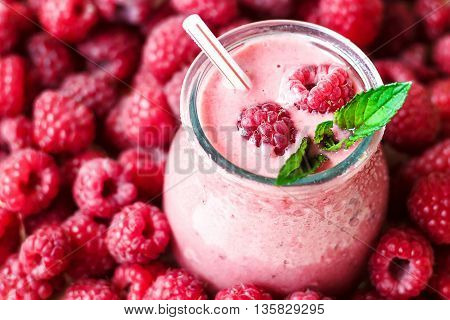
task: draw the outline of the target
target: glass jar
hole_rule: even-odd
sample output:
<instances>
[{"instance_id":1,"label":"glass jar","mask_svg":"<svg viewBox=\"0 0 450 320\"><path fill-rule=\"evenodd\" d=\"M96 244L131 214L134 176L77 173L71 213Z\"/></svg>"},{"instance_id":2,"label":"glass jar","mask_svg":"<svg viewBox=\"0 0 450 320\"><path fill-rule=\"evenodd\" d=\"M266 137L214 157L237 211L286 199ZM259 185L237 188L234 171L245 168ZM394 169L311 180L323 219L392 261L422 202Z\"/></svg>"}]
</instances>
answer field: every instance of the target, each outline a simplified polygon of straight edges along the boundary
<instances>
[{"instance_id":1,"label":"glass jar","mask_svg":"<svg viewBox=\"0 0 450 320\"><path fill-rule=\"evenodd\" d=\"M207 283L212 291L242 283L250 283L261 286L281 295L307 288L315 288L327 294L339 294L348 289L358 277L367 259L373 241L378 234L385 215L388 190L388 175L385 161L379 146L383 131L378 132L362 141L354 151L342 162L330 169L307 177L290 186L279 187L274 185L274 179L257 175L236 166L216 151L207 138L199 121L197 111L198 93L201 83L213 66L202 53L191 66L184 83L181 98L181 108L182 126L172 145L167 164L165 181L164 208L172 227L174 254L180 265L192 272ZM231 52L252 38L279 33L295 33L303 35L312 43L337 56L348 64L359 78L364 90L382 85L381 79L373 65L363 52L345 38L323 27L302 22L277 20L255 23L238 28L221 37L221 42Z\"/></svg>"}]
</instances>

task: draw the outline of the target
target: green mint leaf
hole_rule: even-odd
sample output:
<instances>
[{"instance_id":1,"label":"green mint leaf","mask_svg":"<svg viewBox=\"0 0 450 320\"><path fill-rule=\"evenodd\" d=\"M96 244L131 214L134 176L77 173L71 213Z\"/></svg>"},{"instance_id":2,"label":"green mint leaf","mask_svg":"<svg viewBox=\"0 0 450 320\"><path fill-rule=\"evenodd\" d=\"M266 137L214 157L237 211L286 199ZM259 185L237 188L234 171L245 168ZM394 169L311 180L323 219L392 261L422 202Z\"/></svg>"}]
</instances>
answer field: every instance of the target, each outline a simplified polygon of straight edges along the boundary
<instances>
[{"instance_id":1,"label":"green mint leaf","mask_svg":"<svg viewBox=\"0 0 450 320\"><path fill-rule=\"evenodd\" d=\"M290 156L286 162L281 169L276 180L275 184L279 186L288 185L293 183L300 179L316 172L316 171L322 164L328 160L328 159L325 155L321 154L311 157L308 156L308 152L310 145L310 138L303 138L300 146L296 152Z\"/></svg>"},{"instance_id":2,"label":"green mint leaf","mask_svg":"<svg viewBox=\"0 0 450 320\"><path fill-rule=\"evenodd\" d=\"M326 151L336 151L340 149L342 144L336 139L333 131L332 130L333 125L333 121L326 121L319 124L316 129L315 133L314 142L322 149Z\"/></svg>"}]
</instances>

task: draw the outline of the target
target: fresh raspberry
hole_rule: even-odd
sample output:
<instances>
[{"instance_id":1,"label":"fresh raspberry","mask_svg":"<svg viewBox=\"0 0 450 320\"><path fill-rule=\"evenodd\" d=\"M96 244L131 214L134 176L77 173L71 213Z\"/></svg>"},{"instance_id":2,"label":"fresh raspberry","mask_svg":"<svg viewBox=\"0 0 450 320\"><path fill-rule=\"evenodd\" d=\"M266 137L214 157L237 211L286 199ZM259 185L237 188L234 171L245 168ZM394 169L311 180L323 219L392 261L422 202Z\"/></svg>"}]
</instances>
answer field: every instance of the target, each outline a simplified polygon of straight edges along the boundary
<instances>
[{"instance_id":1,"label":"fresh raspberry","mask_svg":"<svg viewBox=\"0 0 450 320\"><path fill-rule=\"evenodd\" d=\"M14 116L19 114L22 112L25 102L25 86L26 82L25 73L25 62L21 57L13 55L4 57L0 57L0 117L7 116Z\"/></svg>"},{"instance_id":2,"label":"fresh raspberry","mask_svg":"<svg viewBox=\"0 0 450 320\"><path fill-rule=\"evenodd\" d=\"M405 103L388 124L385 131L384 140L398 150L411 153L418 153L432 143L436 138L438 134L440 125L440 119L438 111L431 102L429 92L424 87L417 83L414 83L410 91Z\"/></svg>"},{"instance_id":3,"label":"fresh raspberry","mask_svg":"<svg viewBox=\"0 0 450 320\"><path fill-rule=\"evenodd\" d=\"M395 82L402 82L415 81L416 77L412 69L407 66L404 62L398 60L388 59L383 59L381 60L376 60L374 63L380 75L384 82L388 83Z\"/></svg>"},{"instance_id":4,"label":"fresh raspberry","mask_svg":"<svg viewBox=\"0 0 450 320\"><path fill-rule=\"evenodd\" d=\"M195 277L182 269L173 269L167 271L165 274L158 276L152 285L147 291L143 298L145 300L206 300L207 297L204 291L204 285Z\"/></svg>"},{"instance_id":5,"label":"fresh raspberry","mask_svg":"<svg viewBox=\"0 0 450 320\"><path fill-rule=\"evenodd\" d=\"M44 87L57 87L64 78L74 70L74 59L69 48L53 37L45 33L39 33L30 38L27 46L28 54L40 82L40 85Z\"/></svg>"},{"instance_id":6,"label":"fresh raspberry","mask_svg":"<svg viewBox=\"0 0 450 320\"><path fill-rule=\"evenodd\" d=\"M106 154L100 150L96 150L92 149L93 150L88 150L84 152L74 156L63 160L60 168L61 174L62 184L66 186L72 187L75 180L82 165L87 162L94 159L99 158L105 158Z\"/></svg>"},{"instance_id":7,"label":"fresh raspberry","mask_svg":"<svg viewBox=\"0 0 450 320\"><path fill-rule=\"evenodd\" d=\"M25 30L26 32L29 29L31 24L26 18L31 16L30 10L22 3L14 1L0 1L0 55L9 52L19 41L23 35Z\"/></svg>"},{"instance_id":8,"label":"fresh raspberry","mask_svg":"<svg viewBox=\"0 0 450 320\"><path fill-rule=\"evenodd\" d=\"M439 111L441 116L442 124L441 130L446 137L450 137L450 78L446 79L440 80L433 84L431 88L431 100L433 104Z\"/></svg>"},{"instance_id":9,"label":"fresh raspberry","mask_svg":"<svg viewBox=\"0 0 450 320\"><path fill-rule=\"evenodd\" d=\"M62 95L69 97L77 104L81 104L92 110L99 118L104 117L114 105L119 97L114 79L102 73L96 73L92 74L86 73L80 73L67 77L64 81L60 89Z\"/></svg>"},{"instance_id":10,"label":"fresh raspberry","mask_svg":"<svg viewBox=\"0 0 450 320\"><path fill-rule=\"evenodd\" d=\"M378 34L380 29L383 15L383 2L380 0L320 0L319 10L320 24L337 32L348 38L360 47L365 47L371 44Z\"/></svg>"},{"instance_id":11,"label":"fresh raspberry","mask_svg":"<svg viewBox=\"0 0 450 320\"><path fill-rule=\"evenodd\" d=\"M23 116L18 116L14 118L6 118L0 121L0 143L5 150L11 153L21 149L27 148L32 146L32 125L31 121L27 118Z\"/></svg>"},{"instance_id":12,"label":"fresh raspberry","mask_svg":"<svg viewBox=\"0 0 450 320\"><path fill-rule=\"evenodd\" d=\"M227 289L220 290L215 296L215 300L272 300L271 295L260 288L254 285L250 284L246 285L247 284L239 284Z\"/></svg>"},{"instance_id":13,"label":"fresh raspberry","mask_svg":"<svg viewBox=\"0 0 450 320\"><path fill-rule=\"evenodd\" d=\"M408 205L411 217L428 235L435 243L442 244L450 244L450 217L447 212L450 212L450 172L446 173L435 173L423 178L419 179L412 192L408 201Z\"/></svg>"},{"instance_id":14,"label":"fresh raspberry","mask_svg":"<svg viewBox=\"0 0 450 320\"><path fill-rule=\"evenodd\" d=\"M20 212L22 215L27 216L38 212L47 207L56 196L59 190L59 181L60 181L58 169L53 160L50 156L42 152L29 149L23 149L12 154L1 163L0 168L0 203L2 207L15 212Z\"/></svg>"},{"instance_id":15,"label":"fresh raspberry","mask_svg":"<svg viewBox=\"0 0 450 320\"><path fill-rule=\"evenodd\" d=\"M429 82L435 79L438 75L437 70L429 65L431 57L430 51L428 47L424 44L420 43L415 43L401 53L400 59L410 70L414 72L415 76L422 82Z\"/></svg>"},{"instance_id":16,"label":"fresh raspberry","mask_svg":"<svg viewBox=\"0 0 450 320\"><path fill-rule=\"evenodd\" d=\"M291 144L295 142L296 129L291 119L289 112L285 110L279 105L272 102L261 104L246 108L241 113L237 123L237 127L241 135L244 139L249 140L258 147L260 147L262 142L273 146L273 150L275 154L280 156L284 154L287 147Z\"/></svg>"},{"instance_id":17,"label":"fresh raspberry","mask_svg":"<svg viewBox=\"0 0 450 320\"><path fill-rule=\"evenodd\" d=\"M171 0L172 5L179 13L184 14L199 14L205 21L207 23L211 25L223 25L227 23L237 15L237 0Z\"/></svg>"},{"instance_id":18,"label":"fresh raspberry","mask_svg":"<svg viewBox=\"0 0 450 320\"><path fill-rule=\"evenodd\" d=\"M150 16L154 12L160 1L156 0L94 0L95 3L101 14L106 20L116 22L126 22L131 24L138 25L144 23Z\"/></svg>"},{"instance_id":19,"label":"fresh raspberry","mask_svg":"<svg viewBox=\"0 0 450 320\"><path fill-rule=\"evenodd\" d=\"M295 104L298 109L308 110L310 112L328 113L336 111L352 99L355 94L355 90L348 73L344 68L336 66L324 65L306 65L289 74L284 80L281 87L281 93L282 99L289 103Z\"/></svg>"},{"instance_id":20,"label":"fresh raspberry","mask_svg":"<svg viewBox=\"0 0 450 320\"><path fill-rule=\"evenodd\" d=\"M72 246L71 248L70 240L61 227L54 225L49 226L45 226L39 229L34 233L25 239L21 247L19 255L19 260L25 271L37 279L50 279L62 273L68 267Z\"/></svg>"},{"instance_id":21,"label":"fresh raspberry","mask_svg":"<svg viewBox=\"0 0 450 320\"><path fill-rule=\"evenodd\" d=\"M234 29L250 23L252 23L251 22L248 18L238 17L227 24L217 29L216 34L216 35L220 36ZM172 78L171 82L173 82L175 77L177 77L176 73ZM188 68L186 67L184 72L184 76L187 72ZM169 96L168 95L169 105L170 103L172 108L172 106ZM179 74L184 71L182 69L178 74L179 76ZM178 80L181 81L183 80ZM181 90L181 85L180 88Z\"/></svg>"},{"instance_id":22,"label":"fresh raspberry","mask_svg":"<svg viewBox=\"0 0 450 320\"><path fill-rule=\"evenodd\" d=\"M290 294L286 299L289 300L329 300L330 298L324 296L319 292L315 291L315 290L308 289L304 291L298 291Z\"/></svg>"},{"instance_id":23,"label":"fresh raspberry","mask_svg":"<svg viewBox=\"0 0 450 320\"><path fill-rule=\"evenodd\" d=\"M140 25L140 29L142 34L147 35L161 22L172 16L176 14L175 10L174 9L170 3L170 1L163 1L161 4L160 8L153 14L151 16L147 21Z\"/></svg>"},{"instance_id":24,"label":"fresh raspberry","mask_svg":"<svg viewBox=\"0 0 450 320\"><path fill-rule=\"evenodd\" d=\"M447 35L439 39L435 44L433 50L433 59L437 67L443 72L449 75L450 75L450 34ZM449 14L449 18L450 20L450 16ZM450 2L449 5L450 7Z\"/></svg>"},{"instance_id":25,"label":"fresh raspberry","mask_svg":"<svg viewBox=\"0 0 450 320\"><path fill-rule=\"evenodd\" d=\"M109 281L96 279L84 278L76 281L69 286L65 292L63 298L65 300L119 300L119 296Z\"/></svg>"},{"instance_id":26,"label":"fresh raspberry","mask_svg":"<svg viewBox=\"0 0 450 320\"><path fill-rule=\"evenodd\" d=\"M63 223L62 227L70 239L72 246L77 249L71 256L71 262L68 268L68 273L74 278L97 276L105 276L115 265L114 259L110 255L106 245L106 236L107 226L97 222L91 217L80 212L77 212Z\"/></svg>"},{"instance_id":27,"label":"fresh raspberry","mask_svg":"<svg viewBox=\"0 0 450 320\"><path fill-rule=\"evenodd\" d=\"M121 27L115 27L100 31L79 45L78 48L83 56L88 60L88 68L92 70L98 70L99 68L116 77L122 79L129 77L134 71L139 61L140 47L140 40L136 33Z\"/></svg>"},{"instance_id":28,"label":"fresh raspberry","mask_svg":"<svg viewBox=\"0 0 450 320\"><path fill-rule=\"evenodd\" d=\"M180 98L182 86L186 75L189 68L185 67L174 74L170 80L165 84L164 88L164 92L166 96L167 101L174 116L178 119L180 119Z\"/></svg>"},{"instance_id":29,"label":"fresh raspberry","mask_svg":"<svg viewBox=\"0 0 450 320\"><path fill-rule=\"evenodd\" d=\"M107 244L110 252L117 262L122 263L146 263L157 258L165 249L170 239L170 228L166 217L160 209L154 206L140 202L137 202L132 205L126 207L114 216L107 233Z\"/></svg>"},{"instance_id":30,"label":"fresh raspberry","mask_svg":"<svg viewBox=\"0 0 450 320\"><path fill-rule=\"evenodd\" d=\"M21 300L31 300L46 299L50 297L54 291L51 283L45 280L37 280L23 270L23 268L19 262L18 256L15 254L9 257L8 259L0 269L0 299Z\"/></svg>"},{"instance_id":31,"label":"fresh raspberry","mask_svg":"<svg viewBox=\"0 0 450 320\"><path fill-rule=\"evenodd\" d=\"M156 25L148 37L143 52L143 58L145 69L152 73L156 77L160 80L165 82L171 78L173 74L179 70L184 66L192 62L198 52L198 48L182 28L182 23L185 17L183 16L173 16L162 21Z\"/></svg>"},{"instance_id":32,"label":"fresh raspberry","mask_svg":"<svg viewBox=\"0 0 450 320\"><path fill-rule=\"evenodd\" d=\"M20 240L20 222L17 214L13 212L0 208L0 266L7 259L9 255L13 253L18 247Z\"/></svg>"},{"instance_id":33,"label":"fresh raspberry","mask_svg":"<svg viewBox=\"0 0 450 320\"><path fill-rule=\"evenodd\" d=\"M128 300L142 300L147 290L158 276L164 274L166 270L165 266L159 263L154 263L154 264L146 266L138 264L123 264L116 268L112 281L113 285L122 292L121 296Z\"/></svg>"},{"instance_id":34,"label":"fresh raspberry","mask_svg":"<svg viewBox=\"0 0 450 320\"><path fill-rule=\"evenodd\" d=\"M132 147L132 144L126 136L126 132L128 128L125 125L123 118L123 108L126 103L127 105L130 98L127 96L120 99L118 103L109 113L105 120L104 125L102 136L102 139L105 144L114 148L118 150L124 150L128 148Z\"/></svg>"},{"instance_id":35,"label":"fresh raspberry","mask_svg":"<svg viewBox=\"0 0 450 320\"><path fill-rule=\"evenodd\" d=\"M250 9L255 11L261 15L266 16L268 15L272 17L277 18L287 17L291 12L293 5L293 0L239 0L242 4Z\"/></svg>"},{"instance_id":36,"label":"fresh raspberry","mask_svg":"<svg viewBox=\"0 0 450 320\"><path fill-rule=\"evenodd\" d=\"M433 290L441 299L450 300L450 272L446 272L440 271L442 272L437 272L432 278L430 282L430 286L435 290Z\"/></svg>"},{"instance_id":37,"label":"fresh raspberry","mask_svg":"<svg viewBox=\"0 0 450 320\"><path fill-rule=\"evenodd\" d=\"M103 218L110 218L124 206L133 202L137 195L137 189L124 172L123 167L117 162L111 159L105 158L101 158L88 161L81 166L73 187L73 195L76 202L80 209L93 216Z\"/></svg>"},{"instance_id":38,"label":"fresh raspberry","mask_svg":"<svg viewBox=\"0 0 450 320\"><path fill-rule=\"evenodd\" d=\"M122 152L119 157L119 161L122 165L127 175L131 176L132 181L138 189L139 193L141 197L153 199L153 198L161 196L163 190L164 174L166 158L166 154L164 150L158 148L150 149L133 148Z\"/></svg>"},{"instance_id":39,"label":"fresh raspberry","mask_svg":"<svg viewBox=\"0 0 450 320\"><path fill-rule=\"evenodd\" d=\"M433 261L433 251L428 241L416 231L412 229L402 228L392 228L382 237L376 248L376 252L372 255L369 266L371 281L381 295L389 299L408 299L419 295L426 286L429 279L432 273Z\"/></svg>"},{"instance_id":40,"label":"fresh raspberry","mask_svg":"<svg viewBox=\"0 0 450 320\"><path fill-rule=\"evenodd\" d=\"M91 0L46 0L41 2L38 14L40 22L47 31L55 37L61 40L73 43L83 40L90 30L96 24L98 17L96 8Z\"/></svg>"},{"instance_id":41,"label":"fresh raspberry","mask_svg":"<svg viewBox=\"0 0 450 320\"><path fill-rule=\"evenodd\" d=\"M422 19L424 20L425 27L427 34L430 38L435 38L443 34L450 25L450 5L447 0L416 0L415 7L416 14Z\"/></svg>"},{"instance_id":42,"label":"fresh raspberry","mask_svg":"<svg viewBox=\"0 0 450 320\"><path fill-rule=\"evenodd\" d=\"M93 112L83 105L55 91L45 91L35 100L33 112L33 133L34 141L43 151L51 153L77 153L89 146L93 140L95 135L95 124Z\"/></svg>"}]
</instances>

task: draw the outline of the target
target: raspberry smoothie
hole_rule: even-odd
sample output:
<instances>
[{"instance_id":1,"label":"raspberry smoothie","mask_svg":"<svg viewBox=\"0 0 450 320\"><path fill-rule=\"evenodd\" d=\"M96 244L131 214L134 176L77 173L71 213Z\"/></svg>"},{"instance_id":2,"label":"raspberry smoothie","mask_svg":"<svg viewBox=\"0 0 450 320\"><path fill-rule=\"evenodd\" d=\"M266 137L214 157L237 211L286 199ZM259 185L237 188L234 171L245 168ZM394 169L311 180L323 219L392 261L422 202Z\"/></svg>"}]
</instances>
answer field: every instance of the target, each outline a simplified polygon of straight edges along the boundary
<instances>
[{"instance_id":1,"label":"raspberry smoothie","mask_svg":"<svg viewBox=\"0 0 450 320\"><path fill-rule=\"evenodd\" d=\"M378 147L382 132L363 141L351 149L327 154L330 160L321 172L303 179L291 187L274 186L274 178L289 155L296 151L302 138L313 135L317 124L333 118L333 112L346 103L355 93L381 84L376 71L363 53L344 39L325 29L297 22L275 21L246 26L228 34L222 41L252 81L252 89L246 92L233 90L202 56L190 68L181 98L181 113L183 125L172 146L169 156L165 181L164 206L173 231L175 256L179 263L207 282L213 291L242 283L259 285L281 294L312 287L330 295L344 292L357 278L384 218L388 181L385 161ZM262 118L271 119L276 115L276 121L269 121L272 127L268 129L250 121L256 113ZM327 81L316 90L318 79ZM342 137L345 132L335 132Z\"/></svg>"}]
</instances>

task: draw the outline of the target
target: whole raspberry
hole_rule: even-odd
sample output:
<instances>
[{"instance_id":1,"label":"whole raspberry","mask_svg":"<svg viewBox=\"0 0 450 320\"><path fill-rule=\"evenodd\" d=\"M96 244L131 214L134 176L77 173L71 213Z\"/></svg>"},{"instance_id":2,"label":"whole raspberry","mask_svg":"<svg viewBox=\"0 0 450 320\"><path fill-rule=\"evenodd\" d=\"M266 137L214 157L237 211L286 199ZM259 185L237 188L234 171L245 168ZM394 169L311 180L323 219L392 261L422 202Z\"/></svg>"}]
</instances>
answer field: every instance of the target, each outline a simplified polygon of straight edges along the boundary
<instances>
[{"instance_id":1,"label":"whole raspberry","mask_svg":"<svg viewBox=\"0 0 450 320\"><path fill-rule=\"evenodd\" d=\"M0 57L0 117L9 116L14 116L19 114L22 112L25 102L25 86L26 82L25 73L25 62L21 57L13 55L4 57Z\"/></svg>"},{"instance_id":2,"label":"whole raspberry","mask_svg":"<svg viewBox=\"0 0 450 320\"><path fill-rule=\"evenodd\" d=\"M74 278L97 276L105 276L115 265L114 259L110 255L106 245L106 236L107 226L97 222L91 217L80 212L77 212L63 223L62 227L70 239L72 246L77 249L71 256L71 262L67 270L69 275Z\"/></svg>"},{"instance_id":3,"label":"whole raspberry","mask_svg":"<svg viewBox=\"0 0 450 320\"><path fill-rule=\"evenodd\" d=\"M92 74L86 73L81 73L79 74L71 75L65 79L60 89L61 94L70 98L77 104L81 104L92 110L96 116L101 118L105 116L114 105L118 98L118 94L115 81L110 77L102 73L96 73Z\"/></svg>"},{"instance_id":4,"label":"whole raspberry","mask_svg":"<svg viewBox=\"0 0 450 320\"><path fill-rule=\"evenodd\" d=\"M96 23L98 18L96 7L91 0L46 0L41 2L38 14L42 26L51 34L55 37L61 40L73 43L84 39L87 34Z\"/></svg>"},{"instance_id":5,"label":"whole raspberry","mask_svg":"<svg viewBox=\"0 0 450 320\"><path fill-rule=\"evenodd\" d=\"M117 162L111 159L105 158L101 158L88 161L81 166L73 187L73 196L80 209L93 216L103 218L110 218L124 206L133 202L137 195L137 190L130 178L125 174L122 166Z\"/></svg>"},{"instance_id":6,"label":"whole raspberry","mask_svg":"<svg viewBox=\"0 0 450 320\"><path fill-rule=\"evenodd\" d=\"M206 300L207 297L204 291L204 285L195 277L182 269L173 269L166 272L166 273L157 277L157 278L147 291L143 298L145 300Z\"/></svg>"},{"instance_id":7,"label":"whole raspberry","mask_svg":"<svg viewBox=\"0 0 450 320\"><path fill-rule=\"evenodd\" d=\"M404 62L398 60L390 59L382 59L374 61L376 68L384 82L388 83L393 82L400 82L415 81L416 77L413 70L407 66Z\"/></svg>"},{"instance_id":8,"label":"whole raspberry","mask_svg":"<svg viewBox=\"0 0 450 320\"><path fill-rule=\"evenodd\" d=\"M19 255L19 260L26 272L30 274L36 279L50 279L60 274L66 269L69 264L71 249L72 249L69 238L61 227L54 225L49 226L45 226L37 230L33 234L26 238L21 247Z\"/></svg>"},{"instance_id":9,"label":"whole raspberry","mask_svg":"<svg viewBox=\"0 0 450 320\"><path fill-rule=\"evenodd\" d=\"M127 175L131 176L132 181L138 189L139 193L142 197L152 199L161 196L163 190L164 174L166 158L166 153L160 148L150 149L134 148L122 152L119 157L119 161L122 165Z\"/></svg>"},{"instance_id":10,"label":"whole raspberry","mask_svg":"<svg viewBox=\"0 0 450 320\"><path fill-rule=\"evenodd\" d=\"M155 26L159 24L159 23L176 14L176 13L173 7L171 6L170 1L163 1L160 7L155 13L151 15L151 16L147 21L140 25L140 29L142 34L147 35L151 32L152 32Z\"/></svg>"},{"instance_id":11,"label":"whole raspberry","mask_svg":"<svg viewBox=\"0 0 450 320\"><path fill-rule=\"evenodd\" d=\"M431 56L429 48L425 44L419 43L415 43L402 52L400 59L406 67L407 66L421 82L429 82L437 78L438 74L437 70L433 67L430 66L430 62Z\"/></svg>"},{"instance_id":12,"label":"whole raspberry","mask_svg":"<svg viewBox=\"0 0 450 320\"><path fill-rule=\"evenodd\" d=\"M440 244L450 244L450 216L446 213L450 212L450 172L445 173L437 173L431 174L418 180L412 192L408 201L408 206L411 217L434 242Z\"/></svg>"},{"instance_id":13,"label":"whole raspberry","mask_svg":"<svg viewBox=\"0 0 450 320\"><path fill-rule=\"evenodd\" d=\"M43 151L51 153L77 153L89 146L93 140L95 135L95 124L93 112L85 106L81 104L77 104L74 100L60 93L52 91L45 91L35 100L33 112L33 135L34 141Z\"/></svg>"},{"instance_id":14,"label":"whole raspberry","mask_svg":"<svg viewBox=\"0 0 450 320\"><path fill-rule=\"evenodd\" d=\"M348 73L344 68L336 66L326 65L305 65L291 73L283 80L280 95L282 99L289 103L295 104L298 109L308 110L310 112L328 113L336 111L352 99L355 94L355 89Z\"/></svg>"},{"instance_id":15,"label":"whole raspberry","mask_svg":"<svg viewBox=\"0 0 450 320\"><path fill-rule=\"evenodd\" d=\"M98 158L105 158L106 154L100 150L96 150L92 149L66 159L64 159L60 167L61 174L62 184L71 188L73 185L80 169L83 164L91 160Z\"/></svg>"},{"instance_id":16,"label":"whole raspberry","mask_svg":"<svg viewBox=\"0 0 450 320\"><path fill-rule=\"evenodd\" d=\"M329 300L330 298L324 296L319 292L315 291L315 290L308 289L304 291L298 291L290 294L286 299L289 300Z\"/></svg>"},{"instance_id":17,"label":"whole raspberry","mask_svg":"<svg viewBox=\"0 0 450 320\"><path fill-rule=\"evenodd\" d=\"M293 5L293 0L239 0L242 4L252 10L256 11L259 15L268 16L275 18L280 18L287 17L291 12Z\"/></svg>"},{"instance_id":18,"label":"whole raspberry","mask_svg":"<svg viewBox=\"0 0 450 320\"><path fill-rule=\"evenodd\" d=\"M124 207L121 211L114 216L107 233L107 244L110 252L117 262L122 263L146 263L157 258L165 249L170 239L170 228L165 214L158 208L154 206L140 202L137 202L132 205Z\"/></svg>"},{"instance_id":19,"label":"whole raspberry","mask_svg":"<svg viewBox=\"0 0 450 320\"><path fill-rule=\"evenodd\" d=\"M117 78L124 79L128 77L134 72L139 60L140 48L141 46L139 37L134 32L122 27L113 27L115 28L104 29L90 37L78 46L81 53L88 61L88 67L91 71L100 69Z\"/></svg>"},{"instance_id":20,"label":"whole raspberry","mask_svg":"<svg viewBox=\"0 0 450 320\"><path fill-rule=\"evenodd\" d=\"M365 47L371 44L375 39L379 32L383 15L383 2L380 0L320 0L319 11L319 20L320 24L337 32L348 38L360 47Z\"/></svg>"},{"instance_id":21,"label":"whole raspberry","mask_svg":"<svg viewBox=\"0 0 450 320\"><path fill-rule=\"evenodd\" d=\"M19 41L23 35L26 30L30 29L31 23L26 19L31 16L30 10L22 3L14 1L0 1L0 54L4 54L10 51Z\"/></svg>"},{"instance_id":22,"label":"whole raspberry","mask_svg":"<svg viewBox=\"0 0 450 320\"><path fill-rule=\"evenodd\" d=\"M132 142L126 137L126 132L128 129L125 125L123 118L123 110L124 105L129 103L130 98L127 96L120 99L117 105L110 111L105 120L104 123L102 135L102 142L106 145L113 147L113 149L124 150L133 146Z\"/></svg>"},{"instance_id":23,"label":"whole raspberry","mask_svg":"<svg viewBox=\"0 0 450 320\"><path fill-rule=\"evenodd\" d=\"M142 24L146 21L159 5L160 1L158 0L94 0L95 3L100 13L106 20L116 22L125 22L136 25Z\"/></svg>"},{"instance_id":24,"label":"whole raspberry","mask_svg":"<svg viewBox=\"0 0 450 320\"><path fill-rule=\"evenodd\" d=\"M211 25L222 25L227 23L237 15L237 0L171 0L172 5L179 13L184 14L199 14L205 21L207 23Z\"/></svg>"},{"instance_id":25,"label":"whole raspberry","mask_svg":"<svg viewBox=\"0 0 450 320\"><path fill-rule=\"evenodd\" d=\"M270 101L269 103L260 104L250 107L244 109L240 115L237 123L237 127L241 136L245 139L250 141L260 148L262 142L273 146L273 150L276 155L283 155L287 147L291 144L295 142L295 136L297 131L291 119L289 112L285 110L279 105Z\"/></svg>"},{"instance_id":26,"label":"whole raspberry","mask_svg":"<svg viewBox=\"0 0 450 320\"><path fill-rule=\"evenodd\" d=\"M109 281L96 279L84 278L76 281L69 286L66 290L63 297L64 300L119 300L119 296Z\"/></svg>"},{"instance_id":27,"label":"whole raspberry","mask_svg":"<svg viewBox=\"0 0 450 320\"><path fill-rule=\"evenodd\" d=\"M134 264L123 264L116 268L112 281L113 285L121 291L124 299L131 300L142 300L144 295L157 276L165 273L166 269L161 263L155 263L154 264L145 266L146 265Z\"/></svg>"},{"instance_id":28,"label":"whole raspberry","mask_svg":"<svg viewBox=\"0 0 450 320\"><path fill-rule=\"evenodd\" d=\"M59 181L60 181L58 169L53 160L50 156L42 152L29 149L23 149L12 154L1 163L0 168L0 203L2 207L15 212L20 212L22 215L27 216L38 212L47 207L56 196L59 190Z\"/></svg>"},{"instance_id":29,"label":"whole raspberry","mask_svg":"<svg viewBox=\"0 0 450 320\"><path fill-rule=\"evenodd\" d=\"M436 65L442 72L447 74L450 75L450 34L447 35L439 39L435 44L433 50L433 59ZM449 18L450 20L450 16L449 14Z\"/></svg>"},{"instance_id":30,"label":"whole raspberry","mask_svg":"<svg viewBox=\"0 0 450 320\"><path fill-rule=\"evenodd\" d=\"M45 280L37 280L32 276L26 273L19 262L18 256L15 254L10 256L0 269L0 299L17 300L31 300L46 299L50 297L54 291L51 283Z\"/></svg>"},{"instance_id":31,"label":"whole raspberry","mask_svg":"<svg viewBox=\"0 0 450 320\"><path fill-rule=\"evenodd\" d=\"M189 67L185 67L174 74L170 80L165 84L164 88L164 92L166 96L167 101L174 116L178 119L180 118L180 98L182 86Z\"/></svg>"},{"instance_id":32,"label":"whole raspberry","mask_svg":"<svg viewBox=\"0 0 450 320\"><path fill-rule=\"evenodd\" d=\"M227 289L220 290L215 296L215 300L272 300L271 295L260 288L254 285L250 284L246 285L247 284L239 284Z\"/></svg>"},{"instance_id":33,"label":"whole raspberry","mask_svg":"<svg viewBox=\"0 0 450 320\"><path fill-rule=\"evenodd\" d=\"M380 294L389 299L408 299L419 295L426 286L429 279L431 277L433 264L433 252L429 243L424 237L414 230L405 228L392 228L385 233L376 248L376 252L371 256L369 268L372 283Z\"/></svg>"},{"instance_id":34,"label":"whole raspberry","mask_svg":"<svg viewBox=\"0 0 450 320\"><path fill-rule=\"evenodd\" d=\"M55 38L45 33L39 33L31 37L27 45L28 54L32 63L41 86L46 87L57 87L64 78L74 70L74 59L71 52L68 47L67 47Z\"/></svg>"},{"instance_id":35,"label":"whole raspberry","mask_svg":"<svg viewBox=\"0 0 450 320\"><path fill-rule=\"evenodd\" d=\"M427 34L430 38L435 38L443 34L450 25L450 4L445 0L416 0L415 7L416 14L422 19L424 20L425 27Z\"/></svg>"},{"instance_id":36,"label":"whole raspberry","mask_svg":"<svg viewBox=\"0 0 450 320\"><path fill-rule=\"evenodd\" d=\"M191 62L192 62L198 52L198 48L182 28L182 23L185 17L183 16L172 16L162 21L157 25L153 29L149 35L145 44L143 54L143 61L145 68L160 80L165 82L171 78L173 74Z\"/></svg>"},{"instance_id":37,"label":"whole raspberry","mask_svg":"<svg viewBox=\"0 0 450 320\"><path fill-rule=\"evenodd\" d=\"M16 251L20 242L20 222L17 214L13 212L4 209L0 209L0 266L7 259L9 255Z\"/></svg>"},{"instance_id":38,"label":"whole raspberry","mask_svg":"<svg viewBox=\"0 0 450 320\"><path fill-rule=\"evenodd\" d=\"M441 130L446 137L450 137L450 78L446 79L440 80L433 84L431 88L431 100L434 106L439 110L441 117L442 122L442 126Z\"/></svg>"},{"instance_id":39,"label":"whole raspberry","mask_svg":"<svg viewBox=\"0 0 450 320\"><path fill-rule=\"evenodd\" d=\"M27 118L23 116L18 116L14 118L6 118L0 121L0 143L5 150L11 153L21 149L27 148L32 146L32 125L31 121Z\"/></svg>"}]
</instances>

